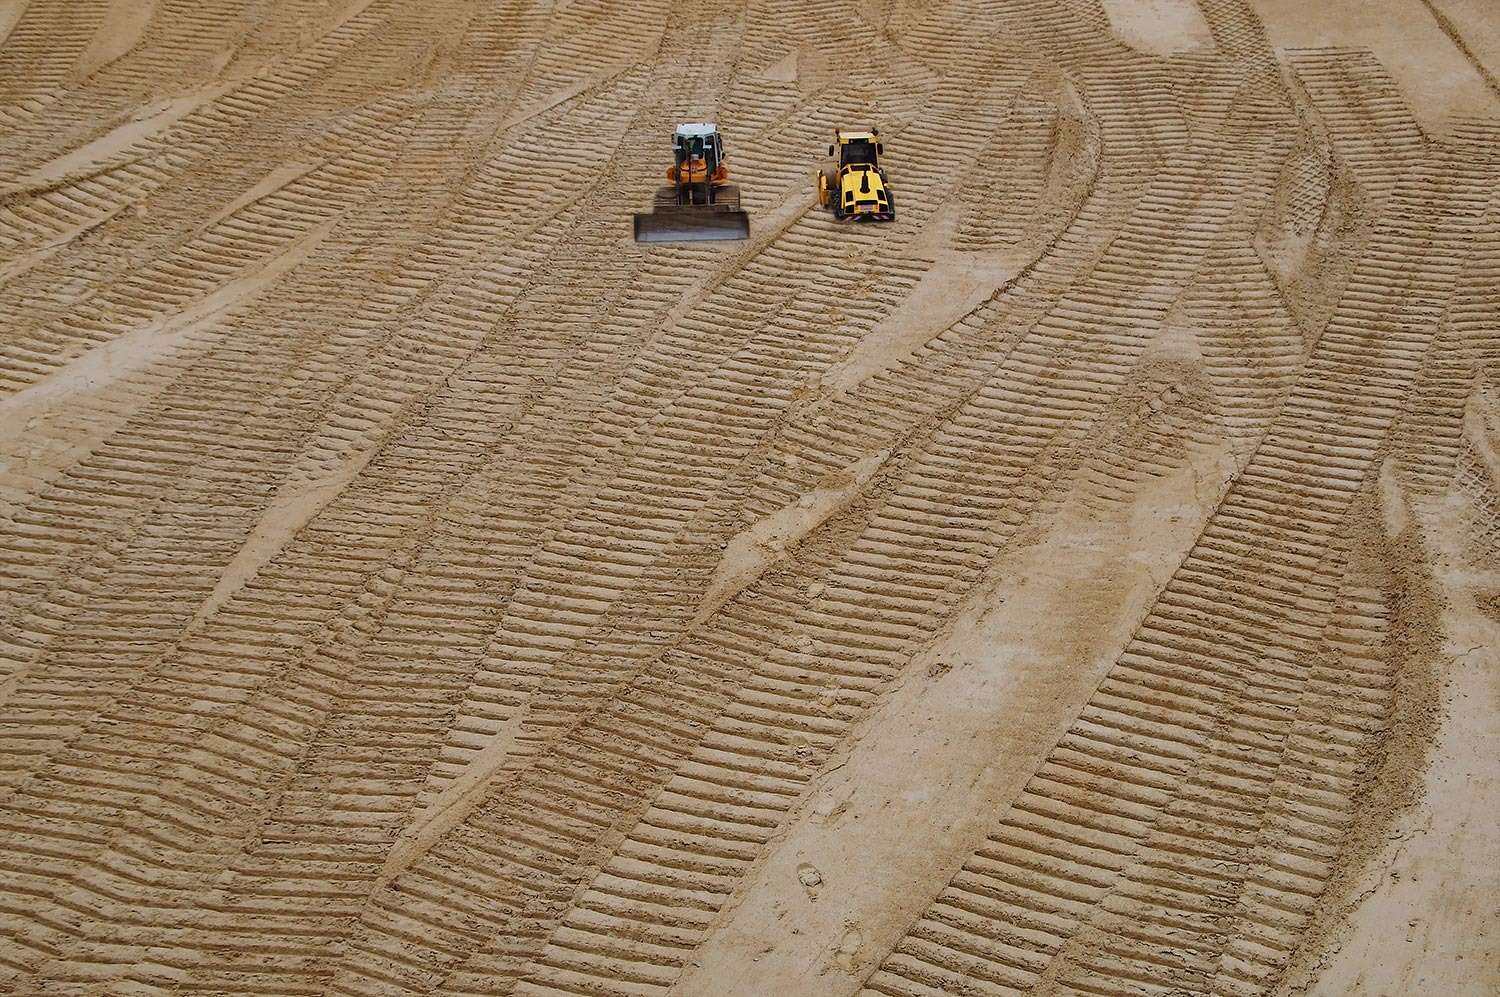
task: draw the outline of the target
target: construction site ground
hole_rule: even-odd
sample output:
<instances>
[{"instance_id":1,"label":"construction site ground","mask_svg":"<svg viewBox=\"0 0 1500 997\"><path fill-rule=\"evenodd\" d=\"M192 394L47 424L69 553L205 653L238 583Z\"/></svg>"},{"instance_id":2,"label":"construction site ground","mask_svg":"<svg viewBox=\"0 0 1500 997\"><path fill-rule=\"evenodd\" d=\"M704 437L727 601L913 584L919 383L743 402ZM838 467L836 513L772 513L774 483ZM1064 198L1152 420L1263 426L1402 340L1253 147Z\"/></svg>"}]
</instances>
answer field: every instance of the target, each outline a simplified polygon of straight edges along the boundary
<instances>
[{"instance_id":1,"label":"construction site ground","mask_svg":"<svg viewBox=\"0 0 1500 997\"><path fill-rule=\"evenodd\" d=\"M9 995L902 997L1489 996L1500 989L1500 6L1480 0L0 0L0 992ZM717 121L752 229L748 241L638 245L629 233L662 181L676 124ZM899 215L892 225L843 225L816 204L815 180L836 127L879 128Z\"/></svg>"}]
</instances>

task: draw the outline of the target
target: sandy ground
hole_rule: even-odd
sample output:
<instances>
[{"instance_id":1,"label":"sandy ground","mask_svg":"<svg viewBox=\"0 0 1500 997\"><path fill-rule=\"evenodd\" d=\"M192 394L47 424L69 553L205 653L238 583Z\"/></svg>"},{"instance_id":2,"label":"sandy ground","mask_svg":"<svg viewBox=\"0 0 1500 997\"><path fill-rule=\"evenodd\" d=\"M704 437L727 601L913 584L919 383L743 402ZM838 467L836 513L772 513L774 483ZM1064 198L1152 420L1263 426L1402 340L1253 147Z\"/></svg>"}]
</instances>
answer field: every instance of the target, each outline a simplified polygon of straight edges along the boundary
<instances>
[{"instance_id":1,"label":"sandy ground","mask_svg":"<svg viewBox=\"0 0 1500 997\"><path fill-rule=\"evenodd\" d=\"M875 0L616 3L604 0L0 0L0 992L19 995L963 995L1489 995L1500 988L1500 15L1489 0ZM637 246L628 219L650 202L677 121L718 120L753 228L746 243ZM891 226L843 226L815 207L811 182L835 125L880 126L900 218Z\"/></svg>"}]
</instances>

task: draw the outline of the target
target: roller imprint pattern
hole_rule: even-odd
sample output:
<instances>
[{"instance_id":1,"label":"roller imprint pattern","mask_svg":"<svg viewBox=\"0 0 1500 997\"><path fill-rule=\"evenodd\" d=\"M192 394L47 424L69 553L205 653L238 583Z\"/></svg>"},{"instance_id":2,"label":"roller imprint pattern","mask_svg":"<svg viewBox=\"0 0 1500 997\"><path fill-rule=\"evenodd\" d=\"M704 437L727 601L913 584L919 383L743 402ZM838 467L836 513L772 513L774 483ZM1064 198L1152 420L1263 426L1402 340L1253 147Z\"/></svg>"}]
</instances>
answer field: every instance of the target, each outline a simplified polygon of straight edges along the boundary
<instances>
[{"instance_id":1,"label":"roller imprint pattern","mask_svg":"<svg viewBox=\"0 0 1500 997\"><path fill-rule=\"evenodd\" d=\"M1391 507L1459 511L1477 557L1500 555L1500 123L1475 117L1428 136L1375 55L1345 47L1273 50L1250 2L1199 0L1212 42L1169 56L1132 49L1098 0L571 2L336 0L28 0L0 17L0 739L0 989L8 993L685 997L705 977L735 994L1010 995L1269 994L1339 909L1387 770L1378 764L1421 685L1407 635L1421 578L1397 543ZM784 901L849 912L792 983L731 939L808 823L873 841L818 794L901 718L902 699L944 672L927 653L1029 583L996 575L1072 523L1156 523L1179 547L1147 552L1149 589L1054 718L1012 717L1024 769L909 869L867 871L903 886L897 909L860 909L847 885L809 872ZM673 124L717 119L753 226L744 243L636 246L627 223L658 184ZM901 217L893 226L840 226L809 195L832 127L878 124ZM918 744L893 766L913 799L941 781ZM799 916L766 913L795 949Z\"/></svg>"}]
</instances>

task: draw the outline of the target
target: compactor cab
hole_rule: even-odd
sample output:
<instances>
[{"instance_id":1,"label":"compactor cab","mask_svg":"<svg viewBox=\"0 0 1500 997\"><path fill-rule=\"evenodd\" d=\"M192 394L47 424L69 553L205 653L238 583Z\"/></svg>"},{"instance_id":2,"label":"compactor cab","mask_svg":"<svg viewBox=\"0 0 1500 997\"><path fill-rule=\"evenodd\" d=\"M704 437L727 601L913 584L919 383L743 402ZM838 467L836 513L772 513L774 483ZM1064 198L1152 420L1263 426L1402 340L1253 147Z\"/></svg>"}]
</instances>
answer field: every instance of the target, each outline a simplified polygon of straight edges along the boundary
<instances>
[{"instance_id":1,"label":"compactor cab","mask_svg":"<svg viewBox=\"0 0 1500 997\"><path fill-rule=\"evenodd\" d=\"M829 147L829 157L837 157L837 166L820 171L817 180L817 194L820 205L830 208L838 220L851 219L862 222L893 221L895 217L893 197L887 186L885 173L879 164L884 145L879 141L877 128L866 132L847 132L835 130L836 142Z\"/></svg>"},{"instance_id":2,"label":"compactor cab","mask_svg":"<svg viewBox=\"0 0 1500 997\"><path fill-rule=\"evenodd\" d=\"M829 147L829 156L838 156L840 168L855 165L868 165L878 167L878 156L883 153L883 145L874 139L875 132L869 135L852 134L846 139L839 135L840 141Z\"/></svg>"},{"instance_id":3,"label":"compactor cab","mask_svg":"<svg viewBox=\"0 0 1500 997\"><path fill-rule=\"evenodd\" d=\"M642 242L732 240L748 238L749 232L748 214L739 208L739 188L726 183L728 175L722 137L714 123L687 123L678 126L672 137L673 163L666 171L671 185L657 191L652 212L634 215L635 240Z\"/></svg>"}]
</instances>

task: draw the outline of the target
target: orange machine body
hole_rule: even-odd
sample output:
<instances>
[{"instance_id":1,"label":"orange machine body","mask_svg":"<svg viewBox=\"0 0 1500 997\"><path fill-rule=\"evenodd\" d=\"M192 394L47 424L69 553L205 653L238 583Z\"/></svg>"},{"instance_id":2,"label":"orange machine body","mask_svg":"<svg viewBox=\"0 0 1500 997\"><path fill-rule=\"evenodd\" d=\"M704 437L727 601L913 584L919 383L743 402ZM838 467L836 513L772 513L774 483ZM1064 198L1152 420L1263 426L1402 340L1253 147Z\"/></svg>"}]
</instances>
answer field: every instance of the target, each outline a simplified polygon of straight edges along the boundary
<instances>
[{"instance_id":1,"label":"orange machine body","mask_svg":"<svg viewBox=\"0 0 1500 997\"><path fill-rule=\"evenodd\" d=\"M701 158L690 158L680 165L675 163L667 168L666 174L669 181L675 184L680 182L700 185L705 179L706 161ZM707 178L712 185L719 185L725 183L728 176L727 165L722 160Z\"/></svg>"}]
</instances>

